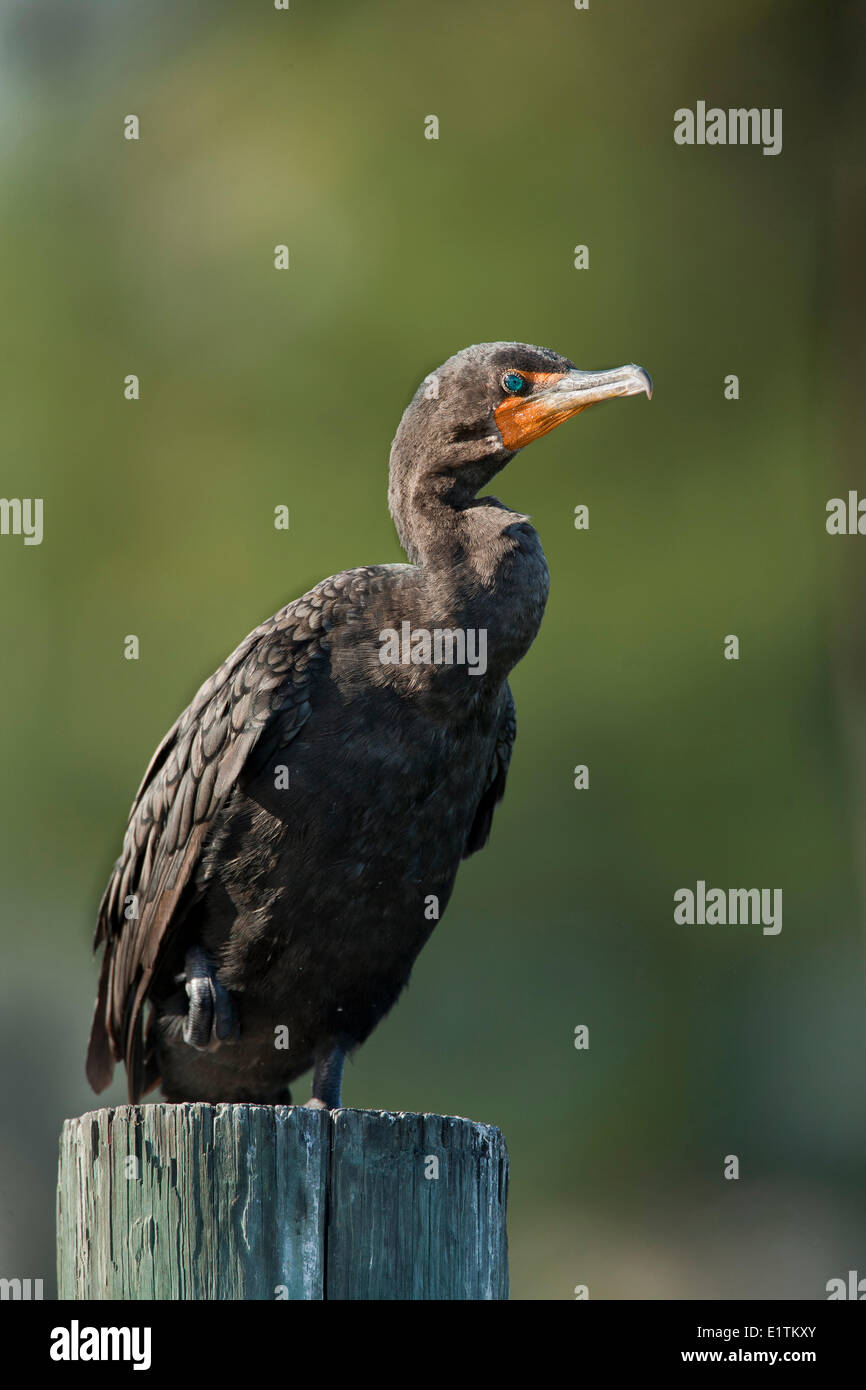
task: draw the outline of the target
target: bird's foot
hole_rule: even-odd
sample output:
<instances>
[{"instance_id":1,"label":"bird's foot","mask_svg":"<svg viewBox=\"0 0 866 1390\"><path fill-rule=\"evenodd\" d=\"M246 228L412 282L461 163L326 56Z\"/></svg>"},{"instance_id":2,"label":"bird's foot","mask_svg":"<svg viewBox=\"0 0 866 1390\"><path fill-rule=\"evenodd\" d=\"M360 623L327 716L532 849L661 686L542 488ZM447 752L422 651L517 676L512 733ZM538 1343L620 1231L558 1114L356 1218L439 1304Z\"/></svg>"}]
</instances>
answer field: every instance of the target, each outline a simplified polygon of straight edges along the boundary
<instances>
[{"instance_id":1,"label":"bird's foot","mask_svg":"<svg viewBox=\"0 0 866 1390\"><path fill-rule=\"evenodd\" d=\"M341 1108L341 1094L342 1078L347 1049L345 1044L334 1044L326 1051L320 1052L315 1061L312 1096L304 1108L333 1110Z\"/></svg>"},{"instance_id":2,"label":"bird's foot","mask_svg":"<svg viewBox=\"0 0 866 1390\"><path fill-rule=\"evenodd\" d=\"M222 1043L235 1041L239 1034L237 1013L232 995L218 980L210 955L202 947L192 947L186 953L183 979L189 1003L183 1026L183 1040L197 1050L213 1050Z\"/></svg>"}]
</instances>

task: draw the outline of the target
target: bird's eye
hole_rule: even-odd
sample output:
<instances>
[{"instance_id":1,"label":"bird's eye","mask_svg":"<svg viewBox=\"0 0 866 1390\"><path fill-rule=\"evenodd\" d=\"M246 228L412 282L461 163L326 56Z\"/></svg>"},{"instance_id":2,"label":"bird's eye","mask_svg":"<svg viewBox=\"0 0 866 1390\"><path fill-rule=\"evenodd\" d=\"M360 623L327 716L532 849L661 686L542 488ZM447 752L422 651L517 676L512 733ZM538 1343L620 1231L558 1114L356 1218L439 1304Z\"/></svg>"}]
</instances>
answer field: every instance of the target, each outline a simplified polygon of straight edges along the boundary
<instances>
[{"instance_id":1,"label":"bird's eye","mask_svg":"<svg viewBox=\"0 0 866 1390\"><path fill-rule=\"evenodd\" d=\"M524 378L521 374L514 372L510 372L505 375L502 380L502 385L505 391L511 394L519 393L524 387L526 383Z\"/></svg>"}]
</instances>

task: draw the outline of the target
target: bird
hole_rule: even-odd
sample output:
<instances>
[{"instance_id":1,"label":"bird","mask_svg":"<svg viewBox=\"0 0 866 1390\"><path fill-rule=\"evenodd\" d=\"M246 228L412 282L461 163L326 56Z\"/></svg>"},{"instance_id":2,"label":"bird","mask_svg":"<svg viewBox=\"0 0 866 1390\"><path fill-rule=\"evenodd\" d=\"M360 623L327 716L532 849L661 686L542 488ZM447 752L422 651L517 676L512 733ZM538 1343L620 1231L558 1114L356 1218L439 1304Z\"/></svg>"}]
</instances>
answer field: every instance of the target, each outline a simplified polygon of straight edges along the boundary
<instances>
[{"instance_id":1,"label":"bird","mask_svg":"<svg viewBox=\"0 0 866 1390\"><path fill-rule=\"evenodd\" d=\"M85 1073L96 1093L109 1086L117 1062L124 1062L131 1104L159 1085L166 1101L291 1104L291 1083L312 1069L311 1108L340 1108L344 1064L390 1010L406 985L415 960L447 906L461 861L484 847L505 788L516 732L515 706L507 678L539 632L549 590L549 567L531 519L481 490L523 448L595 402L653 391L650 376L638 365L586 372L552 350L514 341L465 347L424 378L404 412L390 450L388 502L406 562L352 568L322 581L252 631L203 685L157 747L133 802L120 852L99 907L94 949L104 948Z\"/></svg>"}]
</instances>

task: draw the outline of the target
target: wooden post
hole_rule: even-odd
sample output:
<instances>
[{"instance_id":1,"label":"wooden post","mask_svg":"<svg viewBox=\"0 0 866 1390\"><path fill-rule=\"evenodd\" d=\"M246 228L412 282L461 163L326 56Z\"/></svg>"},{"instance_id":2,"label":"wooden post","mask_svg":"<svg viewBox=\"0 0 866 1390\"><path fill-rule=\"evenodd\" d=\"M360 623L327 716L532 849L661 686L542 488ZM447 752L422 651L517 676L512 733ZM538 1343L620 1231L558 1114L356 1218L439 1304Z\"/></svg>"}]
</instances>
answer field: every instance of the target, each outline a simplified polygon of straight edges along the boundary
<instances>
[{"instance_id":1,"label":"wooden post","mask_svg":"<svg viewBox=\"0 0 866 1390\"><path fill-rule=\"evenodd\" d=\"M503 1299L509 1297L505 1219L509 1159L502 1134L494 1127L455 1117L345 1109L333 1112L295 1107L195 1103L130 1106L98 1110L64 1123L60 1146L57 1216L59 1296L63 1299Z\"/></svg>"}]
</instances>

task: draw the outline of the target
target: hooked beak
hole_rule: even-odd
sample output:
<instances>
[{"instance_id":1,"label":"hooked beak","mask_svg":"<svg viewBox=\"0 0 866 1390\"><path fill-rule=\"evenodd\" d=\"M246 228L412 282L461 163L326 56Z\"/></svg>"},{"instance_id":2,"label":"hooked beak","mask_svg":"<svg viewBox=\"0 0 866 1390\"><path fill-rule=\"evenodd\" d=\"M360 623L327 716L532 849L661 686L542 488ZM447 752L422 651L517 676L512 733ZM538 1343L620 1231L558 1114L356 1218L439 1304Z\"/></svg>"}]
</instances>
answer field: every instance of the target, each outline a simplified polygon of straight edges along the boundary
<instances>
[{"instance_id":1,"label":"hooked beak","mask_svg":"<svg viewBox=\"0 0 866 1390\"><path fill-rule=\"evenodd\" d=\"M585 371L573 370L560 375L553 374L534 377L534 385L542 387L526 395L508 397L494 410L495 418L506 449L516 450L545 434L589 405L618 396L629 396L643 392L652 397L652 382L648 373L640 366L630 364L606 371Z\"/></svg>"}]
</instances>

